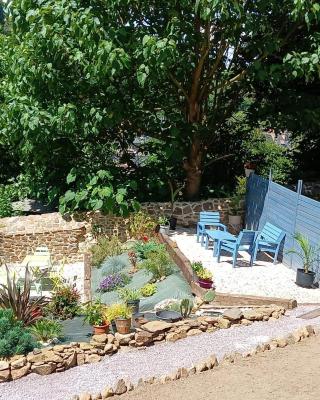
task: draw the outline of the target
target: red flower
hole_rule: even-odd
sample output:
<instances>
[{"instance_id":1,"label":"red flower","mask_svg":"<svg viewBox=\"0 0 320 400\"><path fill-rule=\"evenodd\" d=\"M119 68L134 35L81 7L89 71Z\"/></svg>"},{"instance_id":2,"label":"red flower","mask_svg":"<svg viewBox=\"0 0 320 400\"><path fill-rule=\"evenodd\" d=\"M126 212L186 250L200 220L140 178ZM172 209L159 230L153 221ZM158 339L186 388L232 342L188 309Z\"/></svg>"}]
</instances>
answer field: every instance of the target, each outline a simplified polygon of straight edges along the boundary
<instances>
[{"instance_id":1,"label":"red flower","mask_svg":"<svg viewBox=\"0 0 320 400\"><path fill-rule=\"evenodd\" d=\"M146 236L143 236L142 239L144 242L148 242L149 240L150 239Z\"/></svg>"}]
</instances>

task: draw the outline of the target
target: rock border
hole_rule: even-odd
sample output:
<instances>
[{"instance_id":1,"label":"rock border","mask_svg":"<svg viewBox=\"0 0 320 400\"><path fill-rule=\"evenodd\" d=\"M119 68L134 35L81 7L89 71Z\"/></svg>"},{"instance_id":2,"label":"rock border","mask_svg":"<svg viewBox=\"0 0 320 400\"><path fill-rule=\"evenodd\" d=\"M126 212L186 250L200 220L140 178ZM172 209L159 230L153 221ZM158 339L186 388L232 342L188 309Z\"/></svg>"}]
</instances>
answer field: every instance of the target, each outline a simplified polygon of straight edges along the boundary
<instances>
[{"instance_id":1,"label":"rock border","mask_svg":"<svg viewBox=\"0 0 320 400\"><path fill-rule=\"evenodd\" d=\"M277 348L283 348L289 345L297 343L309 337L316 335L316 331L311 324L301 328L284 337L275 338L268 342L260 344L255 347L250 351L243 354L234 352L226 355L223 358L219 363L214 353L204 360L190 367L181 367L162 377L156 377L140 378L138 382L134 384L123 379L119 379L114 387L108 386L102 391L98 393L92 394L86 392L79 395L73 395L70 400L104 400L117 395L121 395L125 393L147 385L158 384L163 384L180 379L184 379L192 375L201 373L205 371L213 369L219 365L232 364L243 358L251 357L259 353L267 351L271 351Z\"/></svg>"},{"instance_id":2,"label":"rock border","mask_svg":"<svg viewBox=\"0 0 320 400\"><path fill-rule=\"evenodd\" d=\"M124 335L118 333L112 334L94 335L89 342L73 342L69 344L61 344L41 349L35 349L26 356L20 355L15 356L8 360L0 360L0 383L19 379L31 373L35 373L39 375L48 375L52 373L60 373L71 368L85 364L100 362L103 356L110 356L119 351L122 347L143 348L162 342L174 342L181 339L207 332L214 332L219 329L226 329L250 325L256 321L276 320L285 314L285 308L274 305L249 309L229 308L220 316L200 316L194 319L186 319L173 323L169 323L159 320L149 321L142 318L135 320L137 327L134 332Z\"/></svg>"}]
</instances>

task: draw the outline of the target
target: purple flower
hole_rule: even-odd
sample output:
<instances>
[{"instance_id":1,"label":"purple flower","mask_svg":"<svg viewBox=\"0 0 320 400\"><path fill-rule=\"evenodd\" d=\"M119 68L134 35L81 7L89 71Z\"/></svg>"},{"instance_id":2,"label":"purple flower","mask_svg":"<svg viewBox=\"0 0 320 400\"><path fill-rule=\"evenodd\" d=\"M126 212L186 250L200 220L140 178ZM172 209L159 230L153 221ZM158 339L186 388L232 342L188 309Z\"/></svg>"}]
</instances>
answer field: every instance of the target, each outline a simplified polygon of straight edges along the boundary
<instances>
[{"instance_id":1,"label":"purple flower","mask_svg":"<svg viewBox=\"0 0 320 400\"><path fill-rule=\"evenodd\" d=\"M119 287L125 286L126 282L127 284L127 279L125 279L126 277L122 274L118 273L114 273L114 274L107 275L100 283L99 290L103 292L111 291Z\"/></svg>"}]
</instances>

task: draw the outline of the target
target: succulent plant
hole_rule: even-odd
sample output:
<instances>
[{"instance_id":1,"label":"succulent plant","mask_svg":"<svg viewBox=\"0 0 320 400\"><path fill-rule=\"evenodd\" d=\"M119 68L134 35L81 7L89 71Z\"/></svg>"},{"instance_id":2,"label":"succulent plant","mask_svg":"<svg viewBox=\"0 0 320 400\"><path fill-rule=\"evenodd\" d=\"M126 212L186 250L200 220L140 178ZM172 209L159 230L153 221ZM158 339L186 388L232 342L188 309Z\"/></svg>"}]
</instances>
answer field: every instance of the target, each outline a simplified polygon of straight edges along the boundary
<instances>
[{"instance_id":1,"label":"succulent plant","mask_svg":"<svg viewBox=\"0 0 320 400\"><path fill-rule=\"evenodd\" d=\"M192 302L188 299L187 298L182 300L181 299L180 306L180 311L183 318L187 318L190 316L193 306Z\"/></svg>"}]
</instances>

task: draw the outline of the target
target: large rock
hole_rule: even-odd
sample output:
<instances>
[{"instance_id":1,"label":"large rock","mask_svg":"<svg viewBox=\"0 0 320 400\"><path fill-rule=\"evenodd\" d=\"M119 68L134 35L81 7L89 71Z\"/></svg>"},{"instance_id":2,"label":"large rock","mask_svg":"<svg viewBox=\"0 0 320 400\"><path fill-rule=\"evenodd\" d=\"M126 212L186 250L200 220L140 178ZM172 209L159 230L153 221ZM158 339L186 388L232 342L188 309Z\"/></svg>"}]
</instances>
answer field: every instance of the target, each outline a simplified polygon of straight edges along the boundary
<instances>
[{"instance_id":1,"label":"large rock","mask_svg":"<svg viewBox=\"0 0 320 400\"><path fill-rule=\"evenodd\" d=\"M230 320L220 317L218 320L217 325L218 327L222 329L226 329L230 327L231 325L231 324Z\"/></svg>"},{"instance_id":2,"label":"large rock","mask_svg":"<svg viewBox=\"0 0 320 400\"><path fill-rule=\"evenodd\" d=\"M138 346L143 346L148 345L152 343L153 335L153 334L147 331L140 331L135 334L135 340Z\"/></svg>"},{"instance_id":3,"label":"large rock","mask_svg":"<svg viewBox=\"0 0 320 400\"><path fill-rule=\"evenodd\" d=\"M174 332L169 332L166 336L166 341L170 342L174 342L183 338L185 338L187 337L187 333L185 332L180 333Z\"/></svg>"},{"instance_id":4,"label":"large rock","mask_svg":"<svg viewBox=\"0 0 320 400\"><path fill-rule=\"evenodd\" d=\"M112 353L114 352L114 348L113 344L109 343L111 344L107 343L104 348L105 353L108 354Z\"/></svg>"},{"instance_id":5,"label":"large rock","mask_svg":"<svg viewBox=\"0 0 320 400\"><path fill-rule=\"evenodd\" d=\"M159 334L168 330L173 326L171 323L169 323L162 321L150 321L142 326L142 329L155 334Z\"/></svg>"},{"instance_id":6,"label":"large rock","mask_svg":"<svg viewBox=\"0 0 320 400\"><path fill-rule=\"evenodd\" d=\"M92 340L97 343L103 343L105 344L108 340L108 335L106 334L103 334L99 335L94 335L92 336Z\"/></svg>"},{"instance_id":7,"label":"large rock","mask_svg":"<svg viewBox=\"0 0 320 400\"><path fill-rule=\"evenodd\" d=\"M9 363L5 361L0 361L0 383L8 381L10 378L10 374Z\"/></svg>"},{"instance_id":8,"label":"large rock","mask_svg":"<svg viewBox=\"0 0 320 400\"><path fill-rule=\"evenodd\" d=\"M123 379L119 379L117 383L114 390L114 394L119 395L123 394L127 391L127 387L125 381Z\"/></svg>"},{"instance_id":9,"label":"large rock","mask_svg":"<svg viewBox=\"0 0 320 400\"><path fill-rule=\"evenodd\" d=\"M29 363L24 366L17 369L12 369L11 372L11 376L13 380L19 379L23 377L28 374L28 373L30 369L31 364Z\"/></svg>"},{"instance_id":10,"label":"large rock","mask_svg":"<svg viewBox=\"0 0 320 400\"><path fill-rule=\"evenodd\" d=\"M49 363L45 364L37 365L32 365L31 367L31 371L39 375L45 376L43 375L48 375L54 372L56 368L56 365L53 363Z\"/></svg>"},{"instance_id":11,"label":"large rock","mask_svg":"<svg viewBox=\"0 0 320 400\"><path fill-rule=\"evenodd\" d=\"M0 361L0 371L6 370L10 368L10 366L8 362L6 361Z\"/></svg>"},{"instance_id":12,"label":"large rock","mask_svg":"<svg viewBox=\"0 0 320 400\"><path fill-rule=\"evenodd\" d=\"M85 357L85 363L96 363L101 361L101 356L97 354L86 354Z\"/></svg>"},{"instance_id":13,"label":"large rock","mask_svg":"<svg viewBox=\"0 0 320 400\"><path fill-rule=\"evenodd\" d=\"M187 336L192 336L197 335L202 333L203 332L199 329L191 329L187 332Z\"/></svg>"},{"instance_id":14,"label":"large rock","mask_svg":"<svg viewBox=\"0 0 320 400\"><path fill-rule=\"evenodd\" d=\"M59 355L55 353L51 350L41 351L39 354L29 353L27 357L27 361L33 363L41 363L39 362L46 363L51 363L51 362L55 363L59 363L63 361L63 358Z\"/></svg>"},{"instance_id":15,"label":"large rock","mask_svg":"<svg viewBox=\"0 0 320 400\"><path fill-rule=\"evenodd\" d=\"M106 399L114 396L114 392L112 388L111 387L107 387L101 392L102 398L104 400Z\"/></svg>"},{"instance_id":16,"label":"large rock","mask_svg":"<svg viewBox=\"0 0 320 400\"><path fill-rule=\"evenodd\" d=\"M225 318L231 321L237 321L241 319L243 315L241 310L237 308L231 308L233 309L228 309L224 311L223 316L223 318Z\"/></svg>"},{"instance_id":17,"label":"large rock","mask_svg":"<svg viewBox=\"0 0 320 400\"><path fill-rule=\"evenodd\" d=\"M73 353L69 355L67 359L64 360L64 365L65 369L68 369L73 367L77 365L77 356L76 352L73 352Z\"/></svg>"},{"instance_id":18,"label":"large rock","mask_svg":"<svg viewBox=\"0 0 320 400\"><path fill-rule=\"evenodd\" d=\"M23 356L19 358L13 360L13 357L11 360L11 369L18 369L24 367L26 365L27 361L26 357Z\"/></svg>"},{"instance_id":19,"label":"large rock","mask_svg":"<svg viewBox=\"0 0 320 400\"><path fill-rule=\"evenodd\" d=\"M263 313L259 312L259 310L247 310L243 311L243 317L248 320L253 321L261 321L263 318Z\"/></svg>"},{"instance_id":20,"label":"large rock","mask_svg":"<svg viewBox=\"0 0 320 400\"><path fill-rule=\"evenodd\" d=\"M125 334L121 334L117 332L115 335L115 339L118 341L121 346L125 346L130 344L128 343L133 339L135 335L133 331L133 333Z\"/></svg>"}]
</instances>

